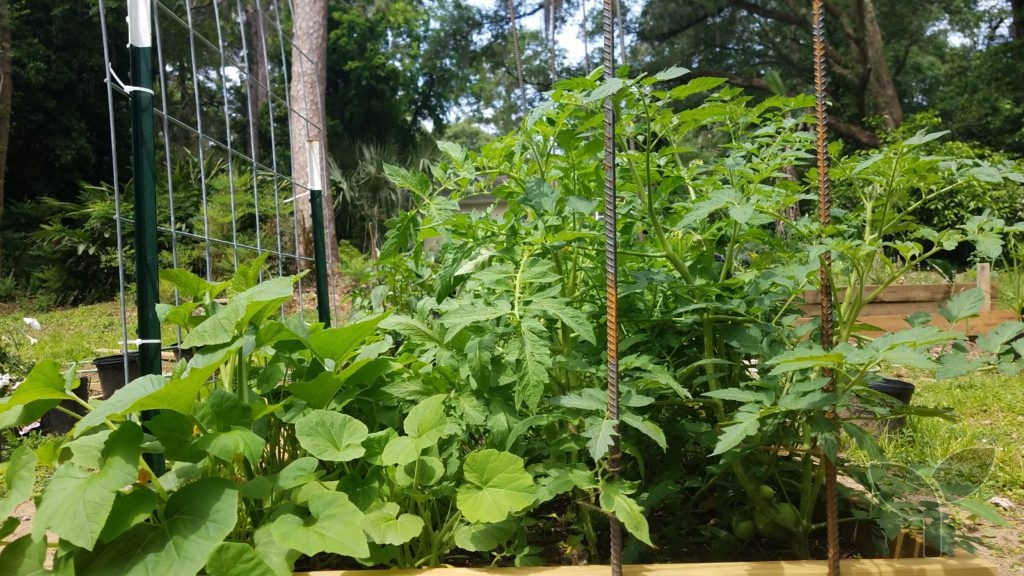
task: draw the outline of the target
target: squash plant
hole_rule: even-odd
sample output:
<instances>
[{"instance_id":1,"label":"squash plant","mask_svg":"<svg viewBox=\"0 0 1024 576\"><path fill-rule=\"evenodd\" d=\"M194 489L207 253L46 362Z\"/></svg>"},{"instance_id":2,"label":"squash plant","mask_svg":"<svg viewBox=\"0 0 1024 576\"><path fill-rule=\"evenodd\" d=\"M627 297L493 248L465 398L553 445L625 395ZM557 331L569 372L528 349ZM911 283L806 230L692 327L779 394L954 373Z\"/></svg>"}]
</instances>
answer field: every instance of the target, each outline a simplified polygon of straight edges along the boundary
<instances>
[{"instance_id":1,"label":"squash plant","mask_svg":"<svg viewBox=\"0 0 1024 576\"><path fill-rule=\"evenodd\" d=\"M331 330L280 315L281 306L292 297L295 277L270 279L257 284L259 261L225 283L211 283L178 269L162 275L177 287L184 303L161 308L165 319L186 329L183 346L196 350L192 360L180 362L169 376L146 376L133 381L108 400L85 405L88 410L70 433L34 450L24 446L15 451L4 473L8 496L1 501L3 537L8 537L21 521L9 515L20 502L34 497L38 510L31 533L8 543L0 554L0 572L43 573L47 531L58 536L54 572L60 574L193 574L203 570L210 575L290 573L301 555L308 566L336 555L373 565L437 565L456 544L468 549L491 549L513 538L517 525L509 520L536 505L541 494L519 456L475 442L482 430L459 419L455 395L436 393L413 405L385 391L387 381L401 382L405 368L383 354L392 345L374 334L383 315ZM0 407L17 426L73 396L74 370L62 377L53 362L43 362ZM40 495L33 494L34 473L40 466L54 469ZM143 456L162 453L168 472L156 477ZM144 410L151 417L142 425L135 416Z\"/></svg>"}]
</instances>

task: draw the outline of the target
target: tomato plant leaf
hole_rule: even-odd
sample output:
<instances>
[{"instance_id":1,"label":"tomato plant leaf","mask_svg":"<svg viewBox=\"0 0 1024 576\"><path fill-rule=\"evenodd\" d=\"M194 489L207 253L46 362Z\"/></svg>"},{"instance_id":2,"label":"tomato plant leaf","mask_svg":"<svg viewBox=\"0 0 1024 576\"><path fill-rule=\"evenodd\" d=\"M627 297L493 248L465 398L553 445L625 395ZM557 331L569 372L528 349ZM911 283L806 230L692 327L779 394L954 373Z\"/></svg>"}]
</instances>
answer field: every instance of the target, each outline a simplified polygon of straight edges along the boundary
<instances>
[{"instance_id":1,"label":"tomato plant leaf","mask_svg":"<svg viewBox=\"0 0 1024 576\"><path fill-rule=\"evenodd\" d=\"M590 438L586 444L592 458L596 461L606 456L617 434L615 427L618 421L610 419L604 418L588 417L585 422L585 427L582 433L584 437Z\"/></svg>"},{"instance_id":2,"label":"tomato plant leaf","mask_svg":"<svg viewBox=\"0 0 1024 576\"><path fill-rule=\"evenodd\" d=\"M722 454L730 450L740 444L744 439L757 433L759 429L759 422L754 414L748 419L724 428L713 453L710 455L714 456Z\"/></svg>"},{"instance_id":3,"label":"tomato plant leaf","mask_svg":"<svg viewBox=\"0 0 1024 576\"><path fill-rule=\"evenodd\" d=\"M649 546L653 546L649 533L649 525L640 507L633 498L628 495L631 491L624 482L618 480L602 482L600 488L600 503L603 510L613 513L621 521L623 526L635 537Z\"/></svg>"}]
</instances>

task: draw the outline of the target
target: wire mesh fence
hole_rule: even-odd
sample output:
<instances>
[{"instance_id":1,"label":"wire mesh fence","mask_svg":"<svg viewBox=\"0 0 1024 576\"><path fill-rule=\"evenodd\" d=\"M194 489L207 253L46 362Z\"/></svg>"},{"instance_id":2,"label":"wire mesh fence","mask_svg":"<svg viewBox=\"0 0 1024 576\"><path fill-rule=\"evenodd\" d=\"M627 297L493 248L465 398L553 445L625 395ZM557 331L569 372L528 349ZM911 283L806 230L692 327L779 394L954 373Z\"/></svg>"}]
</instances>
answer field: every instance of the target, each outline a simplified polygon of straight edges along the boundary
<instances>
[{"instance_id":1,"label":"wire mesh fence","mask_svg":"<svg viewBox=\"0 0 1024 576\"><path fill-rule=\"evenodd\" d=\"M315 66L314 60L290 41L291 3L266 0L97 0L101 21L113 159L111 178L115 205L114 225L119 240L121 309L125 374L129 374L128 354L135 345L143 352L143 373L152 373L160 368L147 368L146 347L155 355L163 345L174 345L146 328L145 314L159 301L176 304L179 296L168 288L146 296L158 286L145 267L186 269L210 281L224 280L258 257L265 257L264 272L274 275L292 274L304 269L333 270L330 250L314 259L310 199L321 201L319 174L326 174L322 142L315 136L324 132L324 115L317 88L295 91L304 101L294 107L290 83L293 69L300 74ZM321 321L330 319L329 308L338 306L334 274L323 274L313 297L311 275L299 281L295 305L299 311L317 305ZM129 334L129 316L133 301L140 312L139 334ZM302 159L293 155L293 140L301 138ZM125 140L131 140L131 153L125 158ZM312 157L311 179L304 175ZM153 239L143 237L151 225ZM140 115L151 104L152 113ZM301 168L304 177L293 177Z\"/></svg>"}]
</instances>

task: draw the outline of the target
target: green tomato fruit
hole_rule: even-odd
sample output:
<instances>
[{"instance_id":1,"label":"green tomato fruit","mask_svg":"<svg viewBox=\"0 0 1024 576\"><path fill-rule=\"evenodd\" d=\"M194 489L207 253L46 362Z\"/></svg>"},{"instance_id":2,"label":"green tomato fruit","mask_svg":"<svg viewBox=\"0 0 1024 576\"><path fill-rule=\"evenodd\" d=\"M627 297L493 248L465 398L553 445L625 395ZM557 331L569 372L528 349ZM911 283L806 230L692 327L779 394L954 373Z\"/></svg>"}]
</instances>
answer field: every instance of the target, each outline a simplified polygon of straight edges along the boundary
<instances>
[{"instance_id":1,"label":"green tomato fruit","mask_svg":"<svg viewBox=\"0 0 1024 576\"><path fill-rule=\"evenodd\" d=\"M778 522L787 529L793 532L798 532L801 527L801 518L799 510L793 505L787 502L788 503L783 503L778 506Z\"/></svg>"},{"instance_id":2,"label":"green tomato fruit","mask_svg":"<svg viewBox=\"0 0 1024 576\"><path fill-rule=\"evenodd\" d=\"M774 489L770 486L762 484L758 488L758 492L761 498L765 500L770 501L774 499L775 493Z\"/></svg>"},{"instance_id":3,"label":"green tomato fruit","mask_svg":"<svg viewBox=\"0 0 1024 576\"><path fill-rule=\"evenodd\" d=\"M750 519L742 519L734 518L732 524L732 530L734 535L741 540L749 540L755 535L757 528L754 521Z\"/></svg>"}]
</instances>

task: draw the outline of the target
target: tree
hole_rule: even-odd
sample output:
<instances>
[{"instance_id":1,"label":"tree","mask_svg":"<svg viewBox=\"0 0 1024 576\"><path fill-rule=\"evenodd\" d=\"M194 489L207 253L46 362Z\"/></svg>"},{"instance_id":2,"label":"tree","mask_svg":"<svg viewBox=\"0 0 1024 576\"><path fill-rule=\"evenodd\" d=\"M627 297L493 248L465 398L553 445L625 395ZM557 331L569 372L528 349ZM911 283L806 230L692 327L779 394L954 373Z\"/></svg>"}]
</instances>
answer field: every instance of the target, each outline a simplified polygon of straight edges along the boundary
<instances>
[{"instance_id":1,"label":"tree","mask_svg":"<svg viewBox=\"0 0 1024 576\"><path fill-rule=\"evenodd\" d=\"M826 48L834 108L830 117L831 127L840 135L861 145L874 146L879 144L878 130L890 130L902 123L908 94L912 96L917 76L907 83L908 61L920 57L920 52L948 45L948 31L941 25L955 12L969 10L976 2L907 0L827 0L828 44ZM691 68L694 75L723 76L737 86L766 90L773 72L789 85L805 91L809 86L811 22L808 3L791 0L700 0L681 4L667 0L650 0L644 8L639 35L652 68L676 62Z\"/></svg>"},{"instance_id":2,"label":"tree","mask_svg":"<svg viewBox=\"0 0 1024 576\"><path fill-rule=\"evenodd\" d=\"M322 151L327 147L326 118L324 108L327 65L327 0L295 0L293 4L292 23L292 40L290 91L290 132L292 171L296 201L295 210L299 228L299 254L305 257L312 256L312 223L309 203L305 196L311 183L309 176L310 163L309 148L315 147ZM337 246L332 218L326 224L327 244L335 253ZM326 159L321 152L319 156L319 170L322 188L327 174ZM324 190L324 214L333 214L329 190Z\"/></svg>"},{"instance_id":3,"label":"tree","mask_svg":"<svg viewBox=\"0 0 1024 576\"><path fill-rule=\"evenodd\" d=\"M4 210L6 161L11 121L12 84L11 35L10 8L8 0L0 0L0 221L2 221Z\"/></svg>"}]
</instances>

